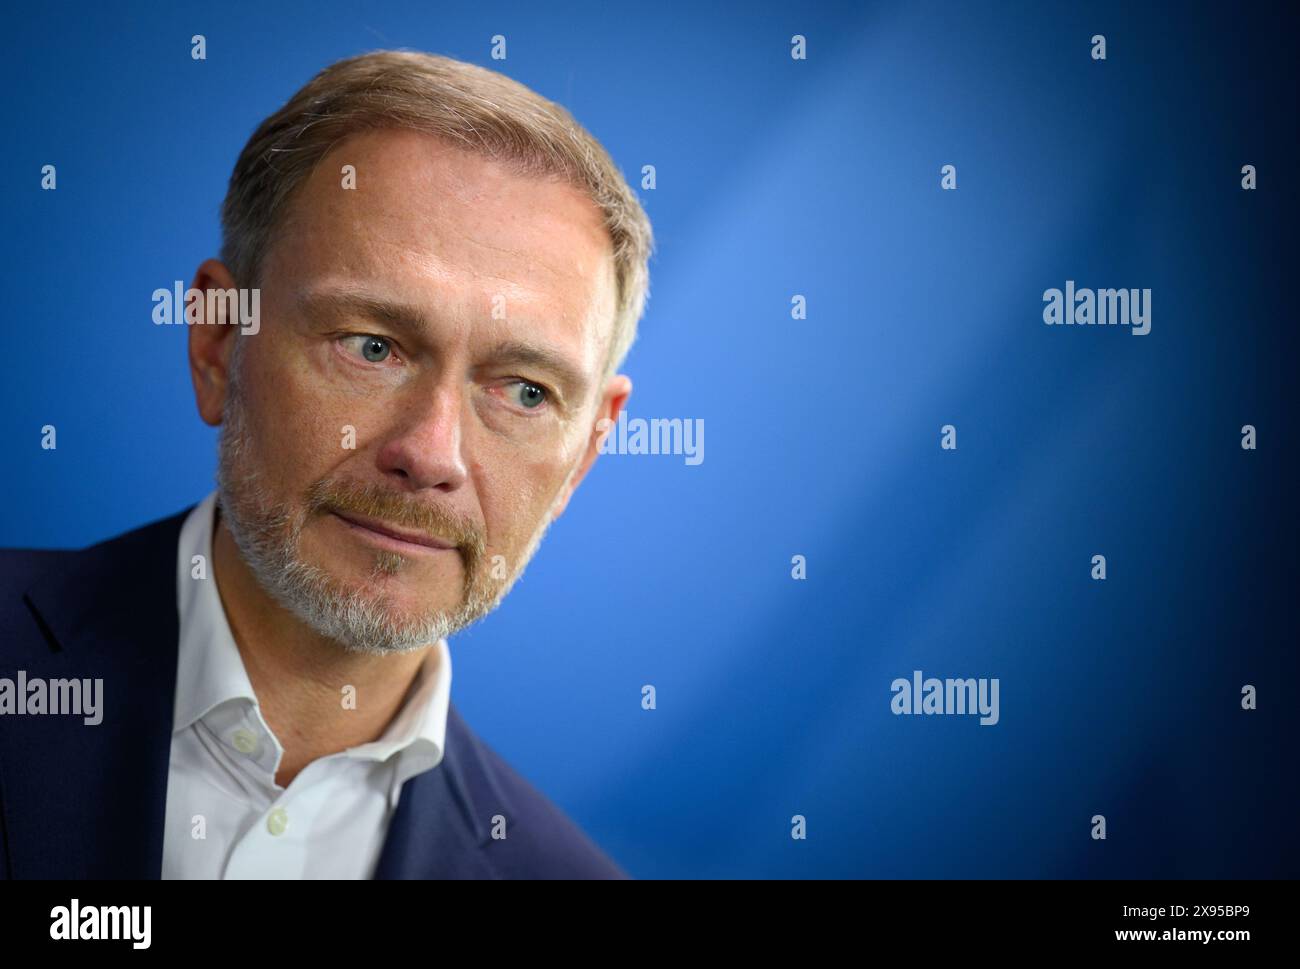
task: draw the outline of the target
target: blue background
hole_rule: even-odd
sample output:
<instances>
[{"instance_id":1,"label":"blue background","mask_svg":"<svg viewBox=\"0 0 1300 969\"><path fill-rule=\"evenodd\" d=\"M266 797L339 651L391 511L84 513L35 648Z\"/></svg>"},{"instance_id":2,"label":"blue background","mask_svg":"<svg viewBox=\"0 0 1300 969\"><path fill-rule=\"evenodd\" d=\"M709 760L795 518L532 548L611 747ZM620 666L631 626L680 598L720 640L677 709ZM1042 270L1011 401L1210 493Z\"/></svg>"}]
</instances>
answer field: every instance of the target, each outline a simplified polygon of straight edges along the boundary
<instances>
[{"instance_id":1,"label":"blue background","mask_svg":"<svg viewBox=\"0 0 1300 969\"><path fill-rule=\"evenodd\" d=\"M154 327L150 297L218 251L218 208L235 158L254 126L330 60L379 47L425 48L500 69L571 108L634 181L654 163L659 186L641 193L658 235L649 308L625 370L635 381L629 416L703 418L706 460L692 468L679 456L603 456L501 610L454 641L454 702L479 732L635 876L1211 877L1300 876L1296 814L1296 359L1293 238L1296 222L1295 14L1226 4L524 4L334 3L27 5L2 30L5 331L0 429L5 465L0 546L80 547L188 506L213 487L216 434L198 420L185 359L185 327ZM912 672L1001 679L1001 722L891 715L889 683ZM1082 286L1152 288L1152 332L1044 326L1042 292L1069 279ZM957 165L958 191L939 191L943 164ZM1243 683L1259 688L1259 710L1240 710ZM57 192L38 188L45 163L58 165ZM508 36L508 60L489 60L494 33ZM958 450L940 450L940 426L958 427ZM1241 165L1258 167L1258 191L1241 190ZM1108 580L1090 580L1090 557L1107 556ZM58 426L58 451L39 448L45 423ZM1259 450L1240 449L1244 423L1258 427ZM789 57L793 33L808 37L808 60ZM807 555L808 579L791 580L791 555ZM1107 816L1108 840L1091 840L1091 815ZM1092 34L1107 36L1107 61L1090 59ZM808 320L790 319L794 293L808 297ZM194 33L207 36L207 61L189 57ZM657 687L657 710L640 708L642 685ZM792 815L807 817L807 840L790 838Z\"/></svg>"}]
</instances>

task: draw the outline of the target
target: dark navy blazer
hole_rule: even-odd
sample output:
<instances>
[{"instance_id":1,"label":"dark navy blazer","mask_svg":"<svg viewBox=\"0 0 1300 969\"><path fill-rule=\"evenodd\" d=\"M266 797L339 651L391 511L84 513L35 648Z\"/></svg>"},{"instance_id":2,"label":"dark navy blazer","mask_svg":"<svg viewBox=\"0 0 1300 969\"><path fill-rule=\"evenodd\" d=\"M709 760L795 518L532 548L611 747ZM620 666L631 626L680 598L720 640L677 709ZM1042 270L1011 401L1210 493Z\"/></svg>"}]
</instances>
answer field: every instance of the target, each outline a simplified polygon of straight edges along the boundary
<instances>
[{"instance_id":1,"label":"dark navy blazer","mask_svg":"<svg viewBox=\"0 0 1300 969\"><path fill-rule=\"evenodd\" d=\"M14 680L20 669L30 678L103 678L102 723L89 726L77 715L0 715L0 876L11 878L160 878L165 808L173 723L179 634L176 594L177 543L187 510L80 551L0 550L0 676ZM406 780L378 862L375 878L628 878L556 805L535 789L470 730L453 705L449 708L444 758L438 766ZM492 817L506 818L506 838L491 838Z\"/></svg>"}]
</instances>

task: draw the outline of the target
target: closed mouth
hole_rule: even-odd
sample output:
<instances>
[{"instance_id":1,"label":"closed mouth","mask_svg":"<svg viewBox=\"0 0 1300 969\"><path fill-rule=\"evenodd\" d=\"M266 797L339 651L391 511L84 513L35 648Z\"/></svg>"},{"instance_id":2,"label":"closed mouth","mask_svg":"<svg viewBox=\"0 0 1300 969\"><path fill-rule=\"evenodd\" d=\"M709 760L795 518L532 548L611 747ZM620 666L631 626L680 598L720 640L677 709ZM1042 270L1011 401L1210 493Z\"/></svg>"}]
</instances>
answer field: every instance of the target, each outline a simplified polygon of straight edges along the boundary
<instances>
[{"instance_id":1,"label":"closed mouth","mask_svg":"<svg viewBox=\"0 0 1300 969\"><path fill-rule=\"evenodd\" d=\"M409 532L388 524L351 513L331 510L333 514L347 524L363 531L409 545L415 545L434 550L448 550L456 548L455 544L423 533Z\"/></svg>"}]
</instances>

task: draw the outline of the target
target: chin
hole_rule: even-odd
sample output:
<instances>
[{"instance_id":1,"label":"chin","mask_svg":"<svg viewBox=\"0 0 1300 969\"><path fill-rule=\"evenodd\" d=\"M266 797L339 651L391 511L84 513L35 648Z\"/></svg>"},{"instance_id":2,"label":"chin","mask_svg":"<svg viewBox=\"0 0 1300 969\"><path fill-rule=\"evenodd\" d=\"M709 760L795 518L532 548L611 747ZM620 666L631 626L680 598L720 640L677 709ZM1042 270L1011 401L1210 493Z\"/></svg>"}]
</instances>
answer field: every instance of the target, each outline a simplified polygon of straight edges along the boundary
<instances>
[{"instance_id":1,"label":"chin","mask_svg":"<svg viewBox=\"0 0 1300 969\"><path fill-rule=\"evenodd\" d=\"M350 563L347 567L327 566L326 570L335 585L345 594L352 594L381 600L400 612L425 611L435 608L455 608L458 603L459 578L452 589L452 584L425 576L418 576L407 570L394 574L358 567Z\"/></svg>"},{"instance_id":2,"label":"chin","mask_svg":"<svg viewBox=\"0 0 1300 969\"><path fill-rule=\"evenodd\" d=\"M332 546L325 548L325 555L313 555L311 550L304 550L307 558L337 581L351 588L381 590L393 595L423 601L432 598L450 598L446 590L459 590L463 581L462 570L458 556L450 553L448 560L425 560L418 556L398 554L386 551L342 549Z\"/></svg>"}]
</instances>

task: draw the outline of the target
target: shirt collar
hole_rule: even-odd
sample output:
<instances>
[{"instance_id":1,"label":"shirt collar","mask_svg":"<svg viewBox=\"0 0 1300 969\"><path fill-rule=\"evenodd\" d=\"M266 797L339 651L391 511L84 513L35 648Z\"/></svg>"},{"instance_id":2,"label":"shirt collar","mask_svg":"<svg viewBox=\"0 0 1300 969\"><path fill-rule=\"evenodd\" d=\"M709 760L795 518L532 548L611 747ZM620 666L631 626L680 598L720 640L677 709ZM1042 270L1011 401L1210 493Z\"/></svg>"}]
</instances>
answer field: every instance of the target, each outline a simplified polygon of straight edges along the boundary
<instances>
[{"instance_id":1,"label":"shirt collar","mask_svg":"<svg viewBox=\"0 0 1300 969\"><path fill-rule=\"evenodd\" d=\"M187 728L227 703L257 707L257 700L229 626L214 579L212 545L217 497L215 489L189 513L182 527L178 543L177 564L177 600L180 623L174 733ZM346 750L348 757L367 760L386 760L400 754L393 786L396 791L407 778L438 765L444 755L452 670L450 653L445 639L440 639L426 657L400 709L381 738Z\"/></svg>"}]
</instances>

